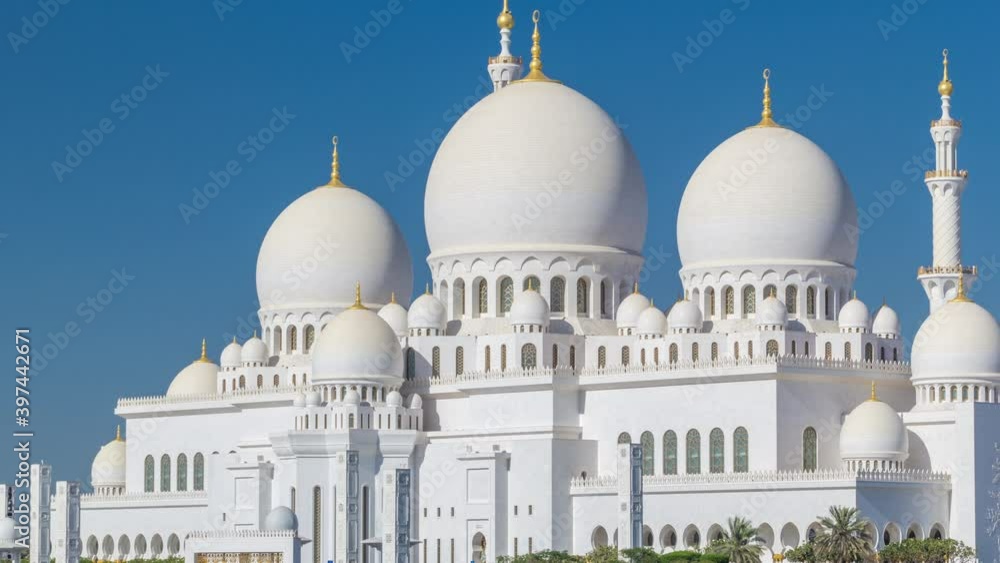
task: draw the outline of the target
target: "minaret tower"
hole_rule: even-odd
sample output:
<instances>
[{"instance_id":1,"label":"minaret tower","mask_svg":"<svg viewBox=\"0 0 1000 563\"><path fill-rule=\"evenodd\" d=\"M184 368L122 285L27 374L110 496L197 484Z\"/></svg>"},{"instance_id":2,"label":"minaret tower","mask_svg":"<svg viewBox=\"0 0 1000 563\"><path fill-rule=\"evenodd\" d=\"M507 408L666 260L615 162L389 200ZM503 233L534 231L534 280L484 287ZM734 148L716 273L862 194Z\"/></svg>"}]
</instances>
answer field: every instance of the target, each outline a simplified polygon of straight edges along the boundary
<instances>
[{"instance_id":1,"label":"minaret tower","mask_svg":"<svg viewBox=\"0 0 1000 563\"><path fill-rule=\"evenodd\" d=\"M933 217L933 266L919 268L918 277L929 299L931 312L958 294L957 284L962 282L963 276L966 284L970 283L976 274L975 268L964 268L961 263L961 197L967 181L968 172L957 167L957 147L962 131L962 123L950 115L953 85L949 77L948 52L946 48L943 52L943 77L938 86L941 102L941 117L931 122L930 132L935 145L935 169L925 172L925 183L932 197Z\"/></svg>"},{"instance_id":2,"label":"minaret tower","mask_svg":"<svg viewBox=\"0 0 1000 563\"><path fill-rule=\"evenodd\" d=\"M494 91L500 90L511 82L520 79L522 70L522 57L514 56L510 53L511 33L515 23L513 15L508 6L508 0L504 0L503 9L497 18L497 24L499 28L501 38L500 42L501 50L499 55L488 57L488 71L494 86Z\"/></svg>"}]
</instances>

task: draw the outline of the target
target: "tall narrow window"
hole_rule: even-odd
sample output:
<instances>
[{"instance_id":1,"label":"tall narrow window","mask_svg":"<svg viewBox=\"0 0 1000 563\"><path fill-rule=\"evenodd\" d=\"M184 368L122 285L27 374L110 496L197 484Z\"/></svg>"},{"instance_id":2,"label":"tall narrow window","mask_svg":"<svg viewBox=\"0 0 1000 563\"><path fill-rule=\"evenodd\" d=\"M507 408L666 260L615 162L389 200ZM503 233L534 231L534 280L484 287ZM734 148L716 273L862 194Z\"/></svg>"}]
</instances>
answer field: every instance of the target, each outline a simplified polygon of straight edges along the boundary
<instances>
[{"instance_id":1,"label":"tall narrow window","mask_svg":"<svg viewBox=\"0 0 1000 563\"><path fill-rule=\"evenodd\" d=\"M717 361L718 359L718 343L714 342L711 345L711 360L713 361Z\"/></svg>"},{"instance_id":2,"label":"tall narrow window","mask_svg":"<svg viewBox=\"0 0 1000 563\"><path fill-rule=\"evenodd\" d=\"M722 429L716 428L710 432L710 473L724 473L724 435Z\"/></svg>"},{"instance_id":3,"label":"tall narrow window","mask_svg":"<svg viewBox=\"0 0 1000 563\"><path fill-rule=\"evenodd\" d=\"M630 352L628 346L623 346L621 350L621 364L624 366L628 366L630 362Z\"/></svg>"},{"instance_id":4,"label":"tall narrow window","mask_svg":"<svg viewBox=\"0 0 1000 563\"><path fill-rule=\"evenodd\" d=\"M273 377L273 386L277 388L280 384L280 376L276 373Z\"/></svg>"},{"instance_id":5,"label":"tall narrow window","mask_svg":"<svg viewBox=\"0 0 1000 563\"><path fill-rule=\"evenodd\" d=\"M672 343L669 347L669 364L673 364L677 363L679 358L678 347L676 343Z\"/></svg>"},{"instance_id":6,"label":"tall narrow window","mask_svg":"<svg viewBox=\"0 0 1000 563\"><path fill-rule=\"evenodd\" d=\"M576 308L578 316L585 316L589 314L589 309L588 305L589 299L589 285L587 279L581 278L577 280L576 295Z\"/></svg>"},{"instance_id":7,"label":"tall narrow window","mask_svg":"<svg viewBox=\"0 0 1000 563\"><path fill-rule=\"evenodd\" d=\"M748 358L752 359L754 354L753 349L753 343L752 341L748 341L747 346L747 352Z\"/></svg>"},{"instance_id":8,"label":"tall narrow window","mask_svg":"<svg viewBox=\"0 0 1000 563\"><path fill-rule=\"evenodd\" d=\"M323 529L322 524L322 503L321 490L319 486L313 487L313 529L312 533L313 549L313 563L322 563L322 546L321 542Z\"/></svg>"},{"instance_id":9,"label":"tall narrow window","mask_svg":"<svg viewBox=\"0 0 1000 563\"><path fill-rule=\"evenodd\" d=\"M279 327L275 327L273 335L274 340L273 351L274 354L280 354L282 347L282 330L280 326Z\"/></svg>"},{"instance_id":10,"label":"tall narrow window","mask_svg":"<svg viewBox=\"0 0 1000 563\"><path fill-rule=\"evenodd\" d=\"M602 319L608 316L609 303L608 288L608 280L602 280L600 286L600 312Z\"/></svg>"},{"instance_id":11,"label":"tall narrow window","mask_svg":"<svg viewBox=\"0 0 1000 563\"><path fill-rule=\"evenodd\" d=\"M500 355L501 353L500 361L501 365L500 367L501 371L505 371L507 368L507 348L506 344L501 344L501 350Z\"/></svg>"},{"instance_id":12,"label":"tall narrow window","mask_svg":"<svg viewBox=\"0 0 1000 563\"><path fill-rule=\"evenodd\" d=\"M844 359L849 360L853 359L852 358L851 351L851 345L848 341L844 345Z\"/></svg>"},{"instance_id":13,"label":"tall narrow window","mask_svg":"<svg viewBox=\"0 0 1000 563\"><path fill-rule=\"evenodd\" d=\"M617 441L618 444L629 444L631 443L631 439L629 433L625 432L623 432L619 434Z\"/></svg>"},{"instance_id":14,"label":"tall narrow window","mask_svg":"<svg viewBox=\"0 0 1000 563\"><path fill-rule=\"evenodd\" d=\"M606 347L600 346L598 349L598 369L602 369L606 367Z\"/></svg>"},{"instance_id":15,"label":"tall narrow window","mask_svg":"<svg viewBox=\"0 0 1000 563\"><path fill-rule=\"evenodd\" d=\"M653 349L654 361L654 365L660 365L660 361L659 348L657 347Z\"/></svg>"},{"instance_id":16,"label":"tall narrow window","mask_svg":"<svg viewBox=\"0 0 1000 563\"><path fill-rule=\"evenodd\" d=\"M644 348L640 350L640 365L645 366L646 364L646 349Z\"/></svg>"},{"instance_id":17,"label":"tall narrow window","mask_svg":"<svg viewBox=\"0 0 1000 563\"><path fill-rule=\"evenodd\" d=\"M734 346L734 352L733 354L735 359L739 359L740 355L739 343L735 341Z\"/></svg>"},{"instance_id":18,"label":"tall narrow window","mask_svg":"<svg viewBox=\"0 0 1000 563\"><path fill-rule=\"evenodd\" d=\"M457 279L454 283L452 291L453 291L453 314L457 319L465 315L465 284L463 279Z\"/></svg>"},{"instance_id":19,"label":"tall narrow window","mask_svg":"<svg viewBox=\"0 0 1000 563\"><path fill-rule=\"evenodd\" d=\"M259 389L263 387L263 376L262 374L258 374L257 379L257 388Z\"/></svg>"},{"instance_id":20,"label":"tall narrow window","mask_svg":"<svg viewBox=\"0 0 1000 563\"><path fill-rule=\"evenodd\" d=\"M456 347L455 358L455 366L456 375L462 375L464 372L464 350L462 346Z\"/></svg>"},{"instance_id":21,"label":"tall narrow window","mask_svg":"<svg viewBox=\"0 0 1000 563\"><path fill-rule=\"evenodd\" d=\"M508 277L501 278L500 287L500 313L505 314L509 313L513 302L514 297L513 280Z\"/></svg>"},{"instance_id":22,"label":"tall narrow window","mask_svg":"<svg viewBox=\"0 0 1000 563\"><path fill-rule=\"evenodd\" d=\"M686 474L699 474L701 469L700 460L700 433L696 430L692 429L687 433L686 442Z\"/></svg>"},{"instance_id":23,"label":"tall narrow window","mask_svg":"<svg viewBox=\"0 0 1000 563\"><path fill-rule=\"evenodd\" d=\"M432 377L440 377L440 348L436 346L432 348Z\"/></svg>"},{"instance_id":24,"label":"tall narrow window","mask_svg":"<svg viewBox=\"0 0 1000 563\"><path fill-rule=\"evenodd\" d=\"M187 456L182 453L177 457L177 480L176 491L187 491L187 471L188 467L187 462Z\"/></svg>"},{"instance_id":25,"label":"tall narrow window","mask_svg":"<svg viewBox=\"0 0 1000 563\"><path fill-rule=\"evenodd\" d=\"M477 313L480 315L485 315L488 311L488 285L485 279L480 279L478 286L478 309Z\"/></svg>"},{"instance_id":26,"label":"tall narrow window","mask_svg":"<svg viewBox=\"0 0 1000 563\"><path fill-rule=\"evenodd\" d=\"M697 362L699 359L699 347L698 343L692 343L691 356L692 363L693 362Z\"/></svg>"},{"instance_id":27,"label":"tall narrow window","mask_svg":"<svg viewBox=\"0 0 1000 563\"><path fill-rule=\"evenodd\" d=\"M739 473L749 471L748 454L748 433L745 427L738 427L734 432L733 441L734 439L733 462L733 471Z\"/></svg>"},{"instance_id":28,"label":"tall narrow window","mask_svg":"<svg viewBox=\"0 0 1000 563\"><path fill-rule=\"evenodd\" d=\"M569 353L569 363L570 369L575 371L576 365L575 356L576 358L575 350L575 346L570 346Z\"/></svg>"},{"instance_id":29,"label":"tall narrow window","mask_svg":"<svg viewBox=\"0 0 1000 563\"><path fill-rule=\"evenodd\" d=\"M315 329L313 325L306 325L305 330L305 352L308 353L310 352L315 339Z\"/></svg>"},{"instance_id":30,"label":"tall narrow window","mask_svg":"<svg viewBox=\"0 0 1000 563\"><path fill-rule=\"evenodd\" d=\"M200 453L196 453L194 457L193 468L193 490L198 491L204 491L204 486L205 475L204 468L204 456Z\"/></svg>"},{"instance_id":31,"label":"tall narrow window","mask_svg":"<svg viewBox=\"0 0 1000 563\"><path fill-rule=\"evenodd\" d=\"M154 474L155 470L155 463L154 459L151 455L147 455L144 461L144 492L154 492L155 476Z\"/></svg>"},{"instance_id":32,"label":"tall narrow window","mask_svg":"<svg viewBox=\"0 0 1000 563\"><path fill-rule=\"evenodd\" d=\"M160 467L160 490L163 492L169 492L171 489L171 462L168 455L164 454L161 458Z\"/></svg>"},{"instance_id":33,"label":"tall narrow window","mask_svg":"<svg viewBox=\"0 0 1000 563\"><path fill-rule=\"evenodd\" d=\"M807 427L803 433L803 469L807 471L815 471L817 468L817 431L812 427Z\"/></svg>"},{"instance_id":34,"label":"tall narrow window","mask_svg":"<svg viewBox=\"0 0 1000 563\"><path fill-rule=\"evenodd\" d=\"M808 318L815 318L816 314L816 287L811 286L806 289L806 312Z\"/></svg>"},{"instance_id":35,"label":"tall narrow window","mask_svg":"<svg viewBox=\"0 0 1000 563\"><path fill-rule=\"evenodd\" d=\"M293 352L297 351L297 327L291 326L288 330L288 341L289 351Z\"/></svg>"},{"instance_id":36,"label":"tall narrow window","mask_svg":"<svg viewBox=\"0 0 1000 563\"><path fill-rule=\"evenodd\" d=\"M673 430L667 430L663 436L663 474L668 475L677 475L677 435Z\"/></svg>"},{"instance_id":37,"label":"tall narrow window","mask_svg":"<svg viewBox=\"0 0 1000 563\"><path fill-rule=\"evenodd\" d=\"M406 357L406 378L410 380L414 379L416 361L415 352L414 348L407 348Z\"/></svg>"},{"instance_id":38,"label":"tall narrow window","mask_svg":"<svg viewBox=\"0 0 1000 563\"><path fill-rule=\"evenodd\" d=\"M767 341L766 346L766 355L772 357L778 356L779 352L779 345L777 340L772 339Z\"/></svg>"},{"instance_id":39,"label":"tall narrow window","mask_svg":"<svg viewBox=\"0 0 1000 563\"><path fill-rule=\"evenodd\" d=\"M709 287L705 289L706 307L706 312L708 317L712 317L716 314L715 307L715 292L713 287Z\"/></svg>"},{"instance_id":40,"label":"tall narrow window","mask_svg":"<svg viewBox=\"0 0 1000 563\"><path fill-rule=\"evenodd\" d=\"M534 369L537 365L537 354L535 345L530 343L522 345L521 354L521 367L524 369Z\"/></svg>"},{"instance_id":41,"label":"tall narrow window","mask_svg":"<svg viewBox=\"0 0 1000 563\"><path fill-rule=\"evenodd\" d=\"M553 369L559 365L558 360L559 362L558 353L558 345L553 344L551 349L552 353L552 363Z\"/></svg>"},{"instance_id":42,"label":"tall narrow window","mask_svg":"<svg viewBox=\"0 0 1000 563\"><path fill-rule=\"evenodd\" d=\"M723 289L724 295L724 315L729 316L734 314L735 306L734 293L734 289L730 286L728 286Z\"/></svg>"},{"instance_id":43,"label":"tall narrow window","mask_svg":"<svg viewBox=\"0 0 1000 563\"><path fill-rule=\"evenodd\" d=\"M556 277L551 280L550 285L550 308L553 313L565 313L565 280L561 277Z\"/></svg>"},{"instance_id":44,"label":"tall narrow window","mask_svg":"<svg viewBox=\"0 0 1000 563\"><path fill-rule=\"evenodd\" d=\"M787 285L785 292L785 301L787 313L793 315L797 313L797 294L798 296L797 286L793 285Z\"/></svg>"},{"instance_id":45,"label":"tall narrow window","mask_svg":"<svg viewBox=\"0 0 1000 563\"><path fill-rule=\"evenodd\" d=\"M874 351L872 343L867 343L865 347L865 352L864 356L866 361L870 362L874 360Z\"/></svg>"},{"instance_id":46,"label":"tall narrow window","mask_svg":"<svg viewBox=\"0 0 1000 563\"><path fill-rule=\"evenodd\" d=\"M832 360L833 353L832 350L832 343L828 342L825 345L825 349L824 351L826 360Z\"/></svg>"},{"instance_id":47,"label":"tall narrow window","mask_svg":"<svg viewBox=\"0 0 1000 563\"><path fill-rule=\"evenodd\" d=\"M644 431L640 437L640 442L642 450L642 475L653 475L655 466L654 457L654 437L652 433L648 431Z\"/></svg>"},{"instance_id":48,"label":"tall narrow window","mask_svg":"<svg viewBox=\"0 0 1000 563\"><path fill-rule=\"evenodd\" d=\"M825 291L824 305L825 319L832 320L834 316L833 313L833 292L831 288L827 287Z\"/></svg>"},{"instance_id":49,"label":"tall narrow window","mask_svg":"<svg viewBox=\"0 0 1000 563\"><path fill-rule=\"evenodd\" d=\"M754 286L748 285L742 289L742 297L743 315L745 316L756 313L755 312L756 292Z\"/></svg>"},{"instance_id":50,"label":"tall narrow window","mask_svg":"<svg viewBox=\"0 0 1000 563\"><path fill-rule=\"evenodd\" d=\"M485 371L491 371L491 350L489 346L486 346L484 356L485 367Z\"/></svg>"}]
</instances>

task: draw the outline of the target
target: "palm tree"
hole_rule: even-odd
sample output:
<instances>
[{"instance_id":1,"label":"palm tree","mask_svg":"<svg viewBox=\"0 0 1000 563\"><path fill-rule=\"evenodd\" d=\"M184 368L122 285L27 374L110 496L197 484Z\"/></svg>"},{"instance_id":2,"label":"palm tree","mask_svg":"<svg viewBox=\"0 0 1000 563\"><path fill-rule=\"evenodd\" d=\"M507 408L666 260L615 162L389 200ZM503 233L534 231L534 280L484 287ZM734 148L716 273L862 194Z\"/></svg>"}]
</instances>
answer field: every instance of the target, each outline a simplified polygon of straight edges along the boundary
<instances>
[{"instance_id":1,"label":"palm tree","mask_svg":"<svg viewBox=\"0 0 1000 563\"><path fill-rule=\"evenodd\" d=\"M729 563L759 563L763 550L755 528L749 519L737 516L728 519L728 530L722 532L720 538L714 541L708 548L708 552L727 556Z\"/></svg>"},{"instance_id":2,"label":"palm tree","mask_svg":"<svg viewBox=\"0 0 1000 563\"><path fill-rule=\"evenodd\" d=\"M834 563L851 563L868 560L872 555L871 537L867 530L867 523L861 519L859 511L855 508L840 506L831 506L829 516L819 517L819 522L822 529L815 539L814 544L819 558Z\"/></svg>"}]
</instances>

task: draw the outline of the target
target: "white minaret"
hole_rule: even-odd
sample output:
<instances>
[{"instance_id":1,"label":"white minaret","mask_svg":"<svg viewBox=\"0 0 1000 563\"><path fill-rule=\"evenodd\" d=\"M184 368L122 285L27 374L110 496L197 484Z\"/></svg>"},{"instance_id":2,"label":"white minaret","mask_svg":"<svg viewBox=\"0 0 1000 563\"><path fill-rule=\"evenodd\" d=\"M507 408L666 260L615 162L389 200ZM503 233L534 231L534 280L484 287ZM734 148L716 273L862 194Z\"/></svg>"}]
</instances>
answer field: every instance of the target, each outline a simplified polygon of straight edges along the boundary
<instances>
[{"instance_id":1,"label":"white minaret","mask_svg":"<svg viewBox=\"0 0 1000 563\"><path fill-rule=\"evenodd\" d=\"M494 92L506 86L511 82L520 79L522 70L522 58L511 54L510 49L511 40L510 35L515 23L514 18L508 6L508 0L504 0L503 11L497 16L497 24L500 30L501 40L500 39L501 51L499 55L488 57L488 71L494 86Z\"/></svg>"},{"instance_id":2,"label":"white minaret","mask_svg":"<svg viewBox=\"0 0 1000 563\"><path fill-rule=\"evenodd\" d=\"M921 267L918 271L918 277L929 299L931 312L955 296L963 273L966 286L972 282L976 273L975 268L964 268L961 263L961 197L967 181L968 172L957 167L957 147L962 131L962 123L950 115L953 86L948 74L948 49L943 51L943 77L937 88L941 98L942 117L931 122L930 132L935 145L935 169L925 172L925 182L932 198L933 214L933 264L929 267Z\"/></svg>"}]
</instances>

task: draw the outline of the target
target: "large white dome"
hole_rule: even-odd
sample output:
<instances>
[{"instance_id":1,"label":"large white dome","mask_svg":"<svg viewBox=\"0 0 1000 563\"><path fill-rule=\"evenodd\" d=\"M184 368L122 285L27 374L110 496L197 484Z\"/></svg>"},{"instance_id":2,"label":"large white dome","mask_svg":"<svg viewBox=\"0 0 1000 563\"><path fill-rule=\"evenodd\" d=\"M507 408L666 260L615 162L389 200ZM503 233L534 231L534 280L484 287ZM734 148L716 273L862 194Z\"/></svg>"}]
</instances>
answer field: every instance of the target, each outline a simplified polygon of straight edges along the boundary
<instances>
[{"instance_id":1,"label":"large white dome","mask_svg":"<svg viewBox=\"0 0 1000 563\"><path fill-rule=\"evenodd\" d=\"M362 285L371 304L387 304L393 291L404 299L404 307L412 290L413 273L409 251L398 226L384 209L368 196L352 188L321 186L299 197L280 214L268 230L260 249L257 265L257 290L262 310L305 308L345 308L351 306L354 284L359 281Z\"/></svg>"},{"instance_id":2,"label":"large white dome","mask_svg":"<svg viewBox=\"0 0 1000 563\"><path fill-rule=\"evenodd\" d=\"M126 480L126 442L121 438L119 433L115 439L102 446L92 463L91 474L91 483L94 488L107 487L124 487Z\"/></svg>"},{"instance_id":3,"label":"large white dome","mask_svg":"<svg viewBox=\"0 0 1000 563\"><path fill-rule=\"evenodd\" d=\"M205 340L203 340L201 357L182 369L173 379L166 393L167 396L186 396L215 394L219 367L207 357Z\"/></svg>"},{"instance_id":4,"label":"large white dome","mask_svg":"<svg viewBox=\"0 0 1000 563\"><path fill-rule=\"evenodd\" d=\"M841 458L859 460L889 460L903 462L908 456L908 432L901 418L889 404L873 399L861 403L846 417L840 433L839 445Z\"/></svg>"},{"instance_id":5,"label":"large white dome","mask_svg":"<svg viewBox=\"0 0 1000 563\"><path fill-rule=\"evenodd\" d=\"M371 382L397 386L403 384L404 368L403 353L397 336L393 328L373 311L362 307L352 307L337 315L321 332L315 344L312 356L313 374L311 380L315 383L334 380L366 383Z\"/></svg>"},{"instance_id":6,"label":"large white dome","mask_svg":"<svg viewBox=\"0 0 1000 563\"><path fill-rule=\"evenodd\" d=\"M1000 378L1000 326L990 312L972 301L961 299L955 299L941 306L923 322L914 339L911 355L913 380L959 378Z\"/></svg>"},{"instance_id":7,"label":"large white dome","mask_svg":"<svg viewBox=\"0 0 1000 563\"><path fill-rule=\"evenodd\" d=\"M425 198L425 223L432 255L485 249L541 249L567 246L584 248L591 246L641 253L647 222L647 197L640 166L627 139L611 117L589 99L569 87L553 82L517 82L483 99L462 116L443 141L430 169Z\"/></svg>"},{"instance_id":8,"label":"large white dome","mask_svg":"<svg viewBox=\"0 0 1000 563\"><path fill-rule=\"evenodd\" d=\"M684 268L753 264L839 264L852 267L857 254L857 214L853 196L838 166L819 146L796 132L777 126L748 128L732 136L711 152L697 168L687 185L679 208L677 235L680 257Z\"/></svg>"}]
</instances>

